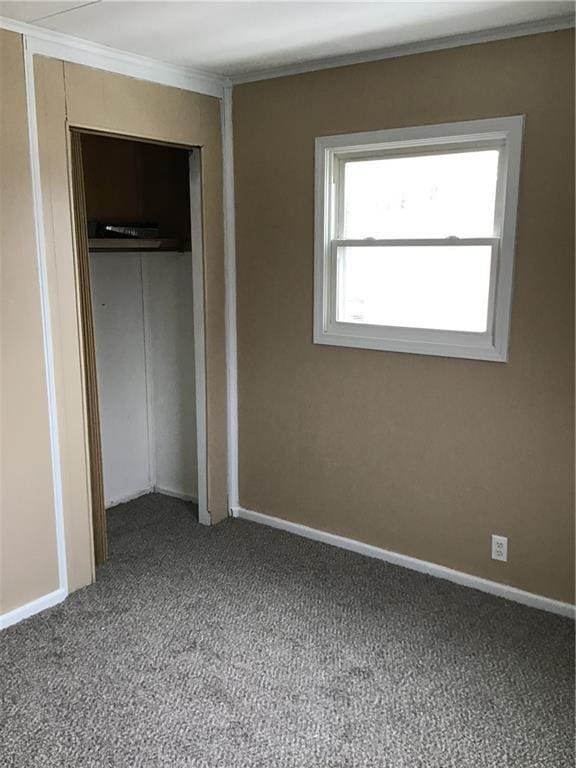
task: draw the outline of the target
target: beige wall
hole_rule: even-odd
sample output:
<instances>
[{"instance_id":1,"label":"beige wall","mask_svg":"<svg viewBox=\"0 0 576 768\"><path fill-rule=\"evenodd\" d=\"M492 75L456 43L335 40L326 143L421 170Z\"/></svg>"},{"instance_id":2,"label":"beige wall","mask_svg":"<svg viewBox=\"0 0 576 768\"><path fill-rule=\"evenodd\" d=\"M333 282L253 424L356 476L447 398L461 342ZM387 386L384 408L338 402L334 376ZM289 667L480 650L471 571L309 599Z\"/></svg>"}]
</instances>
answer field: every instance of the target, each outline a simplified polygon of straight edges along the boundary
<instances>
[{"instance_id":1,"label":"beige wall","mask_svg":"<svg viewBox=\"0 0 576 768\"><path fill-rule=\"evenodd\" d=\"M58 579L46 383L44 364L39 284L35 246L30 162L28 145L22 38L16 34L0 30L0 425L0 615L57 589Z\"/></svg>"},{"instance_id":2,"label":"beige wall","mask_svg":"<svg viewBox=\"0 0 576 768\"><path fill-rule=\"evenodd\" d=\"M73 244L69 167L69 125L169 143L202 147L205 260L208 458L208 507L216 523L227 514L226 483L226 394L224 317L224 278L220 104L219 99L35 56L36 98L51 318L53 334L67 557L70 591L90 583L94 576L82 367ZM2 613L58 588L55 531L38 276L34 246L32 205L21 36L0 31L2 46L1 142L2 156L2 517Z\"/></svg>"},{"instance_id":3,"label":"beige wall","mask_svg":"<svg viewBox=\"0 0 576 768\"><path fill-rule=\"evenodd\" d=\"M238 279L240 501L244 507L322 529L565 601L573 601L574 527L573 482L573 378L574 278L573 31L567 31L448 50L243 85L234 90ZM504 364L312 345L314 138L321 135L518 114L526 114L509 363ZM509 536L509 563L490 561L490 533Z\"/></svg>"}]
</instances>

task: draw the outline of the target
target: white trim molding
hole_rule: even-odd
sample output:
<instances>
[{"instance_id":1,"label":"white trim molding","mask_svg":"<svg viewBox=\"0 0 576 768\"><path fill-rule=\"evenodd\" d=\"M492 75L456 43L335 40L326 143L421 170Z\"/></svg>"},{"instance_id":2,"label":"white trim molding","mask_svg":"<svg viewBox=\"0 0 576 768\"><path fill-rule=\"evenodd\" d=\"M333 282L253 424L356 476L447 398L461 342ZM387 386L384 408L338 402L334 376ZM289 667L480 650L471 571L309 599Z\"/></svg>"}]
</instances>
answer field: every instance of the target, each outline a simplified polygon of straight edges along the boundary
<instances>
[{"instance_id":1,"label":"white trim molding","mask_svg":"<svg viewBox=\"0 0 576 768\"><path fill-rule=\"evenodd\" d=\"M523 115L459 122L317 137L315 147L314 343L397 352L507 362L508 352L522 137L524 120ZM458 230L458 221L451 222L455 228L436 240L408 233L409 239L380 239L378 231L367 231L355 234L353 239L346 235L344 222L345 168L359 160L378 161L388 158L404 158L441 153L464 157L462 153L488 151L496 152L494 215L489 231L467 234ZM347 248L401 248L405 246L430 253L452 247L488 252L487 268L486 311L483 330L445 330L440 326L399 326L350 321L342 313L341 287L345 294L346 283L340 280L340 253L345 254Z\"/></svg>"},{"instance_id":2,"label":"white trim molding","mask_svg":"<svg viewBox=\"0 0 576 768\"><path fill-rule=\"evenodd\" d=\"M219 98L223 97L224 87L229 84L229 80L209 73L156 60L39 27L0 16L0 27L23 35L31 52L37 54L106 71Z\"/></svg>"},{"instance_id":3,"label":"white trim molding","mask_svg":"<svg viewBox=\"0 0 576 768\"><path fill-rule=\"evenodd\" d=\"M150 494L154 492L155 488L152 484L146 488L135 491L105 501L106 510L114 507L137 499Z\"/></svg>"},{"instance_id":4,"label":"white trim molding","mask_svg":"<svg viewBox=\"0 0 576 768\"><path fill-rule=\"evenodd\" d=\"M237 332L235 210L232 87L227 87L224 91L224 96L221 106L223 149L223 168L225 276L225 326L227 383L227 460L228 514L238 504L238 412L237 375Z\"/></svg>"},{"instance_id":5,"label":"white trim molding","mask_svg":"<svg viewBox=\"0 0 576 768\"><path fill-rule=\"evenodd\" d=\"M240 507L236 507L233 512L235 517L282 530L299 536L343 549L445 580L534 608L570 618L574 620L576 616L576 606L473 575L399 553L387 550L362 542Z\"/></svg>"},{"instance_id":6,"label":"white trim molding","mask_svg":"<svg viewBox=\"0 0 576 768\"><path fill-rule=\"evenodd\" d=\"M67 591L60 588L54 591L21 606L13 610L0 615L0 630L3 630L64 601L67 596Z\"/></svg>"},{"instance_id":7,"label":"white trim molding","mask_svg":"<svg viewBox=\"0 0 576 768\"><path fill-rule=\"evenodd\" d=\"M156 493L185 501L189 501L198 504L198 499L197 495L188 494L177 490L171 489L154 484L144 489L142 489L111 499L106 502L106 508L107 510L119 505L130 502L148 495Z\"/></svg>"},{"instance_id":8,"label":"white trim molding","mask_svg":"<svg viewBox=\"0 0 576 768\"><path fill-rule=\"evenodd\" d=\"M35 25L0 16L0 27L26 36L33 44L35 53L103 70L221 98L225 88L240 84L371 62L489 42L569 29L575 26L575 15L562 15L549 18L502 26L466 33L404 43L363 52L355 52L276 67L223 76L194 68L172 64L57 32Z\"/></svg>"},{"instance_id":9,"label":"white trim molding","mask_svg":"<svg viewBox=\"0 0 576 768\"><path fill-rule=\"evenodd\" d=\"M405 43L363 52L345 54L260 70L256 70L229 76L233 85L260 81L353 65L380 61L395 58L483 43L569 29L575 26L575 15L563 15L550 18L503 26L471 32Z\"/></svg>"},{"instance_id":10,"label":"white trim molding","mask_svg":"<svg viewBox=\"0 0 576 768\"><path fill-rule=\"evenodd\" d=\"M28 39L23 37L28 137L29 141L35 241L39 284L46 383L47 391L54 510L59 584L58 593L68 595L68 578L63 501L58 410L56 391L56 380L47 260L47 249L45 231L41 179L38 131L35 90L33 51L28 47ZM44 597L29 605L41 604Z\"/></svg>"}]
</instances>

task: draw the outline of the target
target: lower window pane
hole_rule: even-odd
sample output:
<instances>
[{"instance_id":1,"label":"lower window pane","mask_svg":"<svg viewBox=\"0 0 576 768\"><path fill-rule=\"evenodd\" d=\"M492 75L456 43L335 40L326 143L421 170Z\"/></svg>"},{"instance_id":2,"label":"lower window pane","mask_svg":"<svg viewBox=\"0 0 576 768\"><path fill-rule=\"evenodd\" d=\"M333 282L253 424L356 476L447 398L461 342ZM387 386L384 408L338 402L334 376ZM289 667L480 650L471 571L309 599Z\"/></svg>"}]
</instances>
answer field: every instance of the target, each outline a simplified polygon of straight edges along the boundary
<instances>
[{"instance_id":1,"label":"lower window pane","mask_svg":"<svg viewBox=\"0 0 576 768\"><path fill-rule=\"evenodd\" d=\"M468 246L355 246L338 248L337 261L337 296L336 319L340 322L402 327L472 332L485 332L487 328L491 258L491 247L487 245Z\"/></svg>"}]
</instances>

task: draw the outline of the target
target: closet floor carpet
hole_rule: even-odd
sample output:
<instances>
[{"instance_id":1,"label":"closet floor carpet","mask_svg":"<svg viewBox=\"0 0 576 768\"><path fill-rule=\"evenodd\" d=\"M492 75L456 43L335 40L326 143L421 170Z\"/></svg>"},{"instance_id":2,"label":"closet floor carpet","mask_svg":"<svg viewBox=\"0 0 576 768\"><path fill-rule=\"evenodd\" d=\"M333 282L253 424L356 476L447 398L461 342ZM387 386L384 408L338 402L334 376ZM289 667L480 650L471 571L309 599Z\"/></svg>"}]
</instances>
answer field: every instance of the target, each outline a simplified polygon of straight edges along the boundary
<instances>
[{"instance_id":1,"label":"closet floor carpet","mask_svg":"<svg viewBox=\"0 0 576 768\"><path fill-rule=\"evenodd\" d=\"M64 603L3 632L0 638L1 684L3 696L0 765L13 767L232 768L572 768L574 762L573 623L569 621L439 580L244 521L229 520L211 530L197 524L193 505L151 494L109 511L110 557L94 585L73 594Z\"/></svg>"}]
</instances>

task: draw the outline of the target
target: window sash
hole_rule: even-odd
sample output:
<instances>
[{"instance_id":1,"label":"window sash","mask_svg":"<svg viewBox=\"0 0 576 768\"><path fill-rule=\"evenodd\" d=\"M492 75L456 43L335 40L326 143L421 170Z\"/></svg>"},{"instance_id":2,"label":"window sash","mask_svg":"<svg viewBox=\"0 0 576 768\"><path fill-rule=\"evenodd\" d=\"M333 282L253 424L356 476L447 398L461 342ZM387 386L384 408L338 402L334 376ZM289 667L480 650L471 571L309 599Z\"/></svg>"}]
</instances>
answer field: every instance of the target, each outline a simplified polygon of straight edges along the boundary
<instances>
[{"instance_id":1,"label":"window sash","mask_svg":"<svg viewBox=\"0 0 576 768\"><path fill-rule=\"evenodd\" d=\"M430 146L419 144L412 146L403 145L375 148L365 148L336 151L331 155L333 189L332 194L332 202L333 206L330 218L330 233L332 237L343 238L345 222L345 172L346 164L358 161L380 160L390 158L429 156L436 154L459 154L480 151L497 150L499 155L496 188L495 213L492 233L496 238L502 234L502 218L507 172L507 156L504 140L500 138L486 138L479 140L462 140L454 142L443 143L436 141Z\"/></svg>"},{"instance_id":2,"label":"window sash","mask_svg":"<svg viewBox=\"0 0 576 768\"><path fill-rule=\"evenodd\" d=\"M368 237L361 239L351 239L339 238L331 240L331 247L358 247L362 246L369 247L424 246L455 246L459 247L472 246L493 246L499 243L500 238L496 237L462 238L455 237L443 238L399 238L377 239Z\"/></svg>"},{"instance_id":3,"label":"window sash","mask_svg":"<svg viewBox=\"0 0 576 768\"><path fill-rule=\"evenodd\" d=\"M325 333L354 338L385 340L391 343L411 341L442 345L446 344L483 349L490 344L494 332L497 276L499 264L500 238L464 238L451 239L357 240L333 239L330 244L324 283L326 292L325 297L325 313L323 327ZM409 246L475 246L489 245L491 249L491 256L487 321L486 331L482 332L435 329L403 326L375 325L367 323L352 323L338 320L338 249L345 247L375 247L390 246L394 247Z\"/></svg>"}]
</instances>

